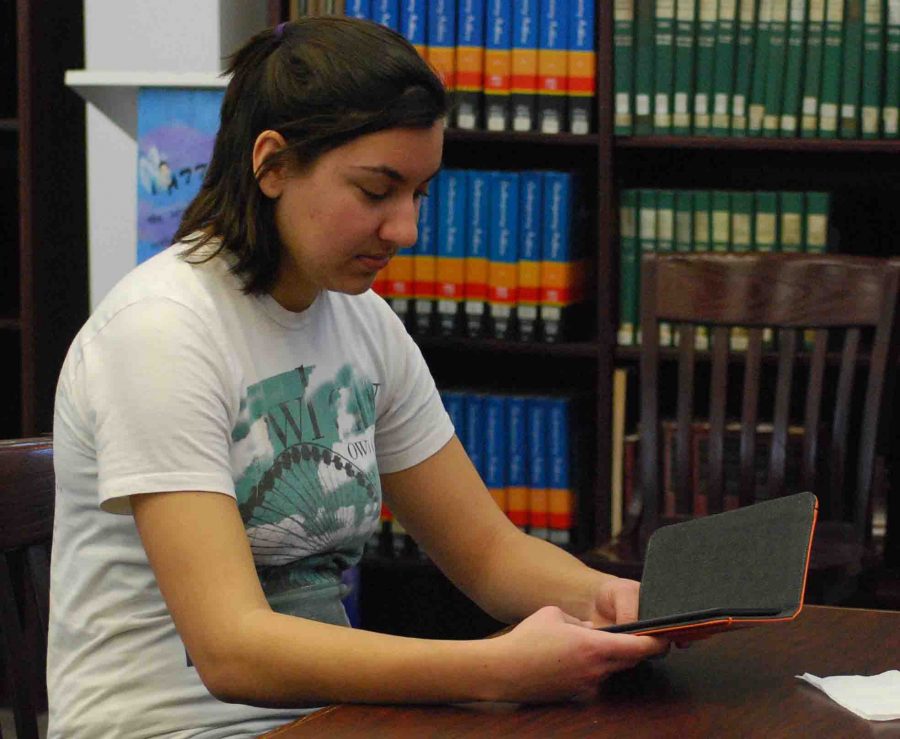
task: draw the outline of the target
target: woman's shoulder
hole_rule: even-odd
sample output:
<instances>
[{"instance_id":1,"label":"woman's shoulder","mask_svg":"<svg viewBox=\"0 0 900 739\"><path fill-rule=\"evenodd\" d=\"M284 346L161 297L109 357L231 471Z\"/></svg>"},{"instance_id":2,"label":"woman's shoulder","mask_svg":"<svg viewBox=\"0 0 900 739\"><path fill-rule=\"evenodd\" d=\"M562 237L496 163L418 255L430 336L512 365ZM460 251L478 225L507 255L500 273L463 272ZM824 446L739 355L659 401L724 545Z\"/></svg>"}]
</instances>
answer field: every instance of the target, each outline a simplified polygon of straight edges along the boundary
<instances>
[{"instance_id":1,"label":"woman's shoulder","mask_svg":"<svg viewBox=\"0 0 900 739\"><path fill-rule=\"evenodd\" d=\"M139 312L151 318L160 306L167 306L187 316L205 323L214 322L221 300L231 298L240 299L243 294L237 281L220 258L216 257L203 262L184 257L185 244L173 245L134 268L124 276L97 305L82 331L83 335L95 334L120 315Z\"/></svg>"}]
</instances>

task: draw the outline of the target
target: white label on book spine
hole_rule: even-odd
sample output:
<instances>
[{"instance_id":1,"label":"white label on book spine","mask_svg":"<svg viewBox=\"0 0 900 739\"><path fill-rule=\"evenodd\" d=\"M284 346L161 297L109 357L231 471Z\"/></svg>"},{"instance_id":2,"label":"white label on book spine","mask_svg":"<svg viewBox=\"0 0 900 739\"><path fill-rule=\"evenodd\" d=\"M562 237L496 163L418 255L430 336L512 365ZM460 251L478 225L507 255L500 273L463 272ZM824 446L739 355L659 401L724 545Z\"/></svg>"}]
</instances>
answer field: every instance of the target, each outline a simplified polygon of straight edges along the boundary
<instances>
[{"instance_id":1,"label":"white label on book spine","mask_svg":"<svg viewBox=\"0 0 900 739\"><path fill-rule=\"evenodd\" d=\"M695 101L694 109L696 114L701 115L708 115L708 101L706 93L699 93L695 95L694 103Z\"/></svg>"},{"instance_id":2,"label":"white label on book spine","mask_svg":"<svg viewBox=\"0 0 900 739\"><path fill-rule=\"evenodd\" d=\"M741 94L742 95L735 95L733 98L733 114L736 116L744 116L746 113L745 107L746 105L746 101L745 96Z\"/></svg>"},{"instance_id":3,"label":"white label on book spine","mask_svg":"<svg viewBox=\"0 0 900 739\"><path fill-rule=\"evenodd\" d=\"M679 92L674 94L674 103L673 107L676 114L688 114L688 95L684 92Z\"/></svg>"},{"instance_id":4,"label":"white label on book spine","mask_svg":"<svg viewBox=\"0 0 900 739\"><path fill-rule=\"evenodd\" d=\"M650 97L646 94L638 94L635 99L636 115L650 115Z\"/></svg>"},{"instance_id":5,"label":"white label on book spine","mask_svg":"<svg viewBox=\"0 0 900 739\"><path fill-rule=\"evenodd\" d=\"M669 112L668 107L668 95L664 93L658 93L655 98L655 113L659 115L668 115Z\"/></svg>"},{"instance_id":6,"label":"white label on book spine","mask_svg":"<svg viewBox=\"0 0 900 739\"><path fill-rule=\"evenodd\" d=\"M728 95L724 93L717 93L714 97L714 114L719 115L726 115L728 112Z\"/></svg>"},{"instance_id":7,"label":"white label on book spine","mask_svg":"<svg viewBox=\"0 0 900 739\"><path fill-rule=\"evenodd\" d=\"M621 92L616 94L615 101L615 109L617 113L624 114L628 114L630 111L630 95L626 92Z\"/></svg>"}]
</instances>

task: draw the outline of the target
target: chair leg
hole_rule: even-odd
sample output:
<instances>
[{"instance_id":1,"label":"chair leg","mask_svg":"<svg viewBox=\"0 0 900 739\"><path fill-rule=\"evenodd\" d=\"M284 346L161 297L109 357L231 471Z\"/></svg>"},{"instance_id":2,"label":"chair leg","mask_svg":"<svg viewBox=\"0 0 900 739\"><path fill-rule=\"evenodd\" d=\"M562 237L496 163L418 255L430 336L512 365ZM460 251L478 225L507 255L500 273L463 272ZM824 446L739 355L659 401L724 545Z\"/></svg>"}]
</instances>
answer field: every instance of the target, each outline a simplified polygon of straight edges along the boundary
<instances>
[{"instance_id":1,"label":"chair leg","mask_svg":"<svg viewBox=\"0 0 900 739\"><path fill-rule=\"evenodd\" d=\"M0 645L7 660L7 669L12 697L17 739L39 739L33 695L34 680L24 647L24 637L19 612L13 597L13 580L7 557L0 554Z\"/></svg>"}]
</instances>

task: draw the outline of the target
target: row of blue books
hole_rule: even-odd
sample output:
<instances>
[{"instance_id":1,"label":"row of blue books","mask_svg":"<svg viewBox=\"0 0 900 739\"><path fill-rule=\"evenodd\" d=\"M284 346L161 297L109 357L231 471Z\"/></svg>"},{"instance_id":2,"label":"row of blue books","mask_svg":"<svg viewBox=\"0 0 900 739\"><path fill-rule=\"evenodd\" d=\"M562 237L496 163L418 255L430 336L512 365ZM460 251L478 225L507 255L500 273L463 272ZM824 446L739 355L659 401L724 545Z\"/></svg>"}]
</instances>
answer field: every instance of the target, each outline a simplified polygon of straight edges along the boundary
<instances>
[{"instance_id":1,"label":"row of blue books","mask_svg":"<svg viewBox=\"0 0 900 739\"><path fill-rule=\"evenodd\" d=\"M596 57L595 2L588 0L394 0L346 0L344 11L348 16L372 20L402 33L439 73L457 102L450 123L464 129L588 133L594 128L594 106L596 82Z\"/></svg>"},{"instance_id":2,"label":"row of blue books","mask_svg":"<svg viewBox=\"0 0 900 739\"><path fill-rule=\"evenodd\" d=\"M582 263L583 241L574 218L575 180L571 173L555 171L497 171L446 169L440 172L421 207L418 241L412 250L398 254L380 275L374 287L410 327L421 334L481 336L510 339L555 341L565 333L567 308L585 300L585 271Z\"/></svg>"}]
</instances>

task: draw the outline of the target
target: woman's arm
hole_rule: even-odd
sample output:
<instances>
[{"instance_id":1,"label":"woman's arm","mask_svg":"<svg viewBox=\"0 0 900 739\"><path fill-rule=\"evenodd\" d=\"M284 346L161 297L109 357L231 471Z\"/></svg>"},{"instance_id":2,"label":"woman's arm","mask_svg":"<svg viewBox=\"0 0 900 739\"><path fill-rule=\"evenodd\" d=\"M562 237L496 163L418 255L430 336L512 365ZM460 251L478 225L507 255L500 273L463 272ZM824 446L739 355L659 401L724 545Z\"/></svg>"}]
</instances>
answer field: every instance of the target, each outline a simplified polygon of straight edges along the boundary
<instances>
[{"instance_id":1,"label":"woman's arm","mask_svg":"<svg viewBox=\"0 0 900 739\"><path fill-rule=\"evenodd\" d=\"M520 620L543 606L554 605L577 618L591 621L598 625L637 620L638 583L592 570L557 546L522 533L497 506L458 440L454 438L436 454L410 469L382 476L382 485L391 510L448 577L492 616L506 623Z\"/></svg>"},{"instance_id":2,"label":"woman's arm","mask_svg":"<svg viewBox=\"0 0 900 739\"><path fill-rule=\"evenodd\" d=\"M593 690L601 678L661 650L662 644L656 639L596 631L555 609L544 609L496 640L446 641L403 638L325 624L272 612L263 596L236 502L227 495L201 492L174 492L130 496L137 526L161 591L192 660L209 691L221 700L262 705L317 705L334 702L457 702L477 700L535 701L560 700Z\"/></svg>"}]
</instances>

